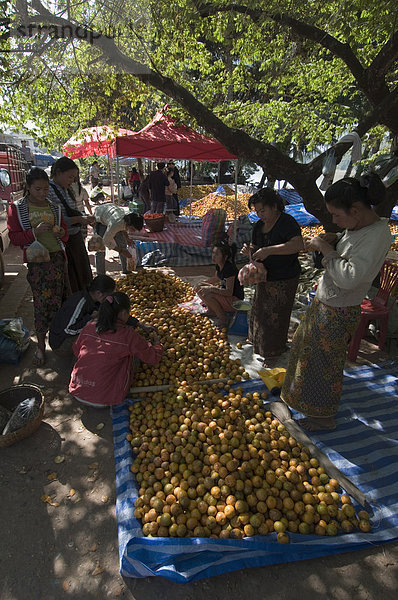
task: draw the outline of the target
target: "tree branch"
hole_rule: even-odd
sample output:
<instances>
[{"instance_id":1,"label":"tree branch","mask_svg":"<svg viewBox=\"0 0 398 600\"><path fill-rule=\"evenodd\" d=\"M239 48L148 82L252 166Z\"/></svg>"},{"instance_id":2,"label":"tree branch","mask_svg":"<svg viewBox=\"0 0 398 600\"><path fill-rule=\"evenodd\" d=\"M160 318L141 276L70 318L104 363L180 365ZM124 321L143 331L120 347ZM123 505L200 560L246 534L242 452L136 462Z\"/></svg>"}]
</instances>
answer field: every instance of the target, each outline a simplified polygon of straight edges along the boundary
<instances>
[{"instance_id":1,"label":"tree branch","mask_svg":"<svg viewBox=\"0 0 398 600\"><path fill-rule=\"evenodd\" d=\"M194 2L197 6L199 14L203 17L211 16L221 12L228 12L232 11L249 16L256 23L267 18L276 22L287 26L301 36L318 43L334 55L339 57L344 62L355 78L360 84L365 83L364 78L365 70L356 56L349 44L344 44L323 30L315 26L296 19L284 13L270 13L266 11L251 8L238 4L230 4L226 6L219 6L212 4L204 4L200 2Z\"/></svg>"}]
</instances>

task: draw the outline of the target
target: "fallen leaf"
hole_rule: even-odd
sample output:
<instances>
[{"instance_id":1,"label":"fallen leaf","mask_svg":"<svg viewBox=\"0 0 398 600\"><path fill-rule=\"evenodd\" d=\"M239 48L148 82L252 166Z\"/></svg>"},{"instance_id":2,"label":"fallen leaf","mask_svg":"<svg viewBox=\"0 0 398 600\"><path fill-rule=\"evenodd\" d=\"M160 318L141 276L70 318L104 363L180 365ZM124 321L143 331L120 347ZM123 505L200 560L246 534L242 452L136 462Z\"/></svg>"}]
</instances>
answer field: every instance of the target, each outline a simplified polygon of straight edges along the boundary
<instances>
[{"instance_id":1,"label":"fallen leaf","mask_svg":"<svg viewBox=\"0 0 398 600\"><path fill-rule=\"evenodd\" d=\"M55 472L53 472L51 473L47 476L47 478L50 482L51 481L56 479L57 477L57 473Z\"/></svg>"},{"instance_id":2,"label":"fallen leaf","mask_svg":"<svg viewBox=\"0 0 398 600\"><path fill-rule=\"evenodd\" d=\"M95 552L98 548L98 544L94 543L91 547L90 550L91 552Z\"/></svg>"},{"instance_id":3,"label":"fallen leaf","mask_svg":"<svg viewBox=\"0 0 398 600\"><path fill-rule=\"evenodd\" d=\"M90 464L89 463L89 468L92 469L94 469L98 467L99 465L99 463L98 462L94 462Z\"/></svg>"},{"instance_id":4,"label":"fallen leaf","mask_svg":"<svg viewBox=\"0 0 398 600\"><path fill-rule=\"evenodd\" d=\"M27 472L26 467L22 467L22 469L18 472L21 474L26 474Z\"/></svg>"},{"instance_id":5,"label":"fallen leaf","mask_svg":"<svg viewBox=\"0 0 398 600\"><path fill-rule=\"evenodd\" d=\"M102 428L106 425L103 423L99 423L96 427L97 431L98 430L104 429Z\"/></svg>"},{"instance_id":6,"label":"fallen leaf","mask_svg":"<svg viewBox=\"0 0 398 600\"><path fill-rule=\"evenodd\" d=\"M66 579L64 582L63 580L62 587L64 591L68 591L70 586L70 584Z\"/></svg>"},{"instance_id":7,"label":"fallen leaf","mask_svg":"<svg viewBox=\"0 0 398 600\"><path fill-rule=\"evenodd\" d=\"M103 496L102 495L101 500L103 503L107 503L109 501L109 497L107 496Z\"/></svg>"},{"instance_id":8,"label":"fallen leaf","mask_svg":"<svg viewBox=\"0 0 398 600\"><path fill-rule=\"evenodd\" d=\"M65 458L65 456L61 455L59 455L54 458L54 462L58 464L64 462Z\"/></svg>"},{"instance_id":9,"label":"fallen leaf","mask_svg":"<svg viewBox=\"0 0 398 600\"><path fill-rule=\"evenodd\" d=\"M44 503L47 503L52 506L57 507L60 505L58 502L54 502L52 498L48 495L43 495L42 494L41 499Z\"/></svg>"},{"instance_id":10,"label":"fallen leaf","mask_svg":"<svg viewBox=\"0 0 398 600\"><path fill-rule=\"evenodd\" d=\"M94 570L92 573L93 576L96 576L104 572L105 570L105 568L98 565Z\"/></svg>"},{"instance_id":11,"label":"fallen leaf","mask_svg":"<svg viewBox=\"0 0 398 600\"><path fill-rule=\"evenodd\" d=\"M76 491L76 490L72 488L69 492L68 496L71 497L73 497L75 495Z\"/></svg>"}]
</instances>

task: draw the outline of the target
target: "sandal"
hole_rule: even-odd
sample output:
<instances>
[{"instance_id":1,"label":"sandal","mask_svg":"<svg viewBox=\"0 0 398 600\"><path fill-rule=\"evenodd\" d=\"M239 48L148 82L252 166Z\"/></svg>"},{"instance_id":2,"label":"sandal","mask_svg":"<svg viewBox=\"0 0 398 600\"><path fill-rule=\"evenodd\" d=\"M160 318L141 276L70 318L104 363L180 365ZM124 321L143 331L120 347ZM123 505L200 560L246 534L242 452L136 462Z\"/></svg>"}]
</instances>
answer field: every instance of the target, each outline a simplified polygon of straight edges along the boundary
<instances>
[{"instance_id":1,"label":"sandal","mask_svg":"<svg viewBox=\"0 0 398 600\"><path fill-rule=\"evenodd\" d=\"M34 366L42 366L45 364L46 360L46 358L44 352L41 350L37 349L35 353L33 358L33 362Z\"/></svg>"},{"instance_id":2,"label":"sandal","mask_svg":"<svg viewBox=\"0 0 398 600\"><path fill-rule=\"evenodd\" d=\"M336 425L333 419L320 419L319 421L315 418L303 418L298 420L298 423L304 430L312 432L321 431L332 431L336 429Z\"/></svg>"}]
</instances>

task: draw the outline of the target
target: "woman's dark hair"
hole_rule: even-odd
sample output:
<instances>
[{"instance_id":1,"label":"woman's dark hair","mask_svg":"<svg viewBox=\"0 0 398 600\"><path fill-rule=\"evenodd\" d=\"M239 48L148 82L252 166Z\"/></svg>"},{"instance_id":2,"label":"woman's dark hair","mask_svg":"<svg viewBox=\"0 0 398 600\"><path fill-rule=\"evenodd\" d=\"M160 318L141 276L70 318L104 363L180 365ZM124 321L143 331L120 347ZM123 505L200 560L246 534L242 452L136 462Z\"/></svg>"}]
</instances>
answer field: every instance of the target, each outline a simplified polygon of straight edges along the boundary
<instances>
[{"instance_id":1,"label":"woman's dark hair","mask_svg":"<svg viewBox=\"0 0 398 600\"><path fill-rule=\"evenodd\" d=\"M174 168L168 168L166 174L167 177L171 175L173 175L174 171Z\"/></svg>"},{"instance_id":2,"label":"woman's dark hair","mask_svg":"<svg viewBox=\"0 0 398 600\"><path fill-rule=\"evenodd\" d=\"M214 243L213 249L216 248L220 249L220 250L222 254L225 259L230 261L230 262L234 263L237 250L237 245L233 242L230 246L227 241L222 241L215 244Z\"/></svg>"},{"instance_id":3,"label":"woman's dark hair","mask_svg":"<svg viewBox=\"0 0 398 600\"><path fill-rule=\"evenodd\" d=\"M131 170L132 173L137 173L137 171L136 167L132 167Z\"/></svg>"},{"instance_id":4,"label":"woman's dark hair","mask_svg":"<svg viewBox=\"0 0 398 600\"><path fill-rule=\"evenodd\" d=\"M119 313L123 310L130 311L130 301L128 295L122 292L114 292L109 294L100 306L98 313L96 329L97 333L104 333L110 331L115 332Z\"/></svg>"},{"instance_id":5,"label":"woman's dark hair","mask_svg":"<svg viewBox=\"0 0 398 600\"><path fill-rule=\"evenodd\" d=\"M255 206L255 204L260 204L263 206L267 206L271 207L275 206L279 212L284 212L285 203L282 198L275 190L271 188L266 187L261 189L249 198L248 202L248 206L251 211Z\"/></svg>"},{"instance_id":6,"label":"woman's dark hair","mask_svg":"<svg viewBox=\"0 0 398 600\"><path fill-rule=\"evenodd\" d=\"M134 213L129 213L125 215L123 219L127 227L130 226L134 227L135 229L139 231L143 228L144 220L143 216L137 213L132 212Z\"/></svg>"},{"instance_id":7,"label":"woman's dark hair","mask_svg":"<svg viewBox=\"0 0 398 600\"><path fill-rule=\"evenodd\" d=\"M41 180L49 182L49 178L46 172L42 169L38 167L34 166L27 172L26 177L26 184L27 186L31 186L35 181Z\"/></svg>"},{"instance_id":8,"label":"woman's dark hair","mask_svg":"<svg viewBox=\"0 0 398 600\"><path fill-rule=\"evenodd\" d=\"M71 159L65 156L63 156L55 161L52 165L51 168L51 177L52 177L59 171L62 173L71 170L77 170L78 172L78 167L75 162Z\"/></svg>"},{"instance_id":9,"label":"woman's dark hair","mask_svg":"<svg viewBox=\"0 0 398 600\"><path fill-rule=\"evenodd\" d=\"M102 293L112 293L115 288L115 283L114 279L109 276L104 274L100 274L95 277L90 284L88 288L89 291L92 292L98 291Z\"/></svg>"},{"instance_id":10,"label":"woman's dark hair","mask_svg":"<svg viewBox=\"0 0 398 600\"><path fill-rule=\"evenodd\" d=\"M369 173L362 176L359 180L351 177L344 178L331 185L325 192L325 202L348 213L356 202L360 202L369 209L373 205L379 204L385 199L386 189L382 181L378 175L374 173Z\"/></svg>"}]
</instances>

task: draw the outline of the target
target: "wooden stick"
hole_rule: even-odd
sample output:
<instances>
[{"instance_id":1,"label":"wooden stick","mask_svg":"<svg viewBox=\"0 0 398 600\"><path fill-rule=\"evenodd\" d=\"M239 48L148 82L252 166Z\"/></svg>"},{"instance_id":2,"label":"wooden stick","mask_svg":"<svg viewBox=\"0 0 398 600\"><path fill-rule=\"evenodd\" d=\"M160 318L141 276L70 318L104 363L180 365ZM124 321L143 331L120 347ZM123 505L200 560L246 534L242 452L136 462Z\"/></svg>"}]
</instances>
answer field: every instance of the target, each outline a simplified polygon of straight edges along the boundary
<instances>
[{"instance_id":1,"label":"wooden stick","mask_svg":"<svg viewBox=\"0 0 398 600\"><path fill-rule=\"evenodd\" d=\"M129 392L130 394L151 392L164 391L169 389L175 386L175 384L166 384L164 385L154 386L138 387L130 388ZM195 381L192 383L201 384L212 384L221 382L226 384L228 380L225 378L220 379L211 379L200 381ZM180 383L177 385L181 385Z\"/></svg>"}]
</instances>

